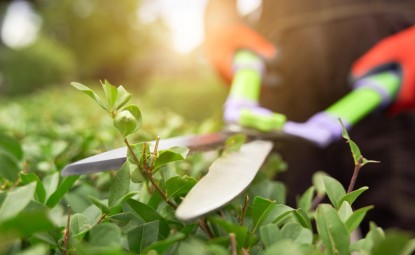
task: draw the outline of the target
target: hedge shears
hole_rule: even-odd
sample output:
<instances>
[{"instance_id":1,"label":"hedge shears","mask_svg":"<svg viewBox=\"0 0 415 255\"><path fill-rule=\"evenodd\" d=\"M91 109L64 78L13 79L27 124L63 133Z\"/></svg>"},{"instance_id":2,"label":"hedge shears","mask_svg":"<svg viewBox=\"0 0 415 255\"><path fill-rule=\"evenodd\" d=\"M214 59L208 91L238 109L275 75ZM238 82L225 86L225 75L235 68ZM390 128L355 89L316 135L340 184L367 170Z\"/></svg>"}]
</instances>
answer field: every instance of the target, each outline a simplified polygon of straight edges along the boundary
<instances>
[{"instance_id":1,"label":"hedge shears","mask_svg":"<svg viewBox=\"0 0 415 255\"><path fill-rule=\"evenodd\" d=\"M199 135L191 135L159 140L158 149L167 149L174 146L187 146L191 152L200 151L200 152L218 149L226 142L227 138L236 132L242 132L247 134L248 142L242 146L240 150L226 155L217 159L210 167L208 172L192 189L183 200L176 211L176 218L185 221L191 221L218 209L224 206L244 191L253 180L267 156L272 151L273 143L269 140L299 138L304 139L313 143L320 147L324 147L341 138L342 128L339 119L343 121L345 128L349 129L374 110L387 106L394 100L399 89L400 81L399 75L393 71L387 71L362 78L356 81L351 92L324 111L317 113L305 122L301 123L287 121L284 115L262 108L258 105L261 83L264 67L263 61L254 53L247 51L239 51L234 57L234 77L229 96L225 104L224 118L229 127L225 130L215 133ZM89 174L109 170L119 169L126 160L128 149L124 147L99 154L67 165L62 171L63 176ZM155 142L148 142L150 146L154 146Z\"/></svg>"}]
</instances>

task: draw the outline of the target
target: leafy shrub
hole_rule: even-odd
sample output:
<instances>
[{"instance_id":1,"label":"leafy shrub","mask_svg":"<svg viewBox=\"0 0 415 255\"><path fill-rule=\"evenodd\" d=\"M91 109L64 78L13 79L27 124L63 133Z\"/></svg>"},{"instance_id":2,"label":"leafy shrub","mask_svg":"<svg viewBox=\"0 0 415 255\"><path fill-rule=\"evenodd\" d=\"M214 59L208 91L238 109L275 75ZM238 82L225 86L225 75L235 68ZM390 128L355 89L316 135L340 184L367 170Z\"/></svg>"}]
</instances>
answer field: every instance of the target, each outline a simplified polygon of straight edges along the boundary
<instances>
[{"instance_id":1,"label":"leafy shrub","mask_svg":"<svg viewBox=\"0 0 415 255\"><path fill-rule=\"evenodd\" d=\"M205 172L212 159L201 154L191 155L184 160L188 149L175 147L162 151L150 151L144 143L130 143L129 137L141 127L141 113L137 106L127 104L131 95L121 87L116 88L104 81L103 86L105 93L103 97L81 83L73 85L96 100L101 107L106 110L130 151L126 164L118 171L95 174L88 176L73 176L61 178L58 169L41 175L37 169L29 170L25 167L25 153L17 139L5 134L0 136L0 159L4 162L14 162L0 169L0 251L7 254L15 254L22 251L28 254L288 254L349 254L354 251L360 254L410 254L415 248L414 238L404 233L385 231L372 223L369 232L364 236L351 241L350 236L358 227L365 215L373 207L353 208L353 203L363 192L370 192L366 186L355 189L352 184L347 191L338 181L320 172L314 174L313 185L299 199L296 208L285 205L285 189L283 184L271 178L278 170L284 169L284 165L277 156L272 156L246 192L217 213L213 213L197 221L188 223L177 220L174 215L176 206ZM362 156L357 146L344 131L344 136L351 148L356 167L355 174L369 161ZM331 203L320 203L322 196L327 196Z\"/></svg>"}]
</instances>

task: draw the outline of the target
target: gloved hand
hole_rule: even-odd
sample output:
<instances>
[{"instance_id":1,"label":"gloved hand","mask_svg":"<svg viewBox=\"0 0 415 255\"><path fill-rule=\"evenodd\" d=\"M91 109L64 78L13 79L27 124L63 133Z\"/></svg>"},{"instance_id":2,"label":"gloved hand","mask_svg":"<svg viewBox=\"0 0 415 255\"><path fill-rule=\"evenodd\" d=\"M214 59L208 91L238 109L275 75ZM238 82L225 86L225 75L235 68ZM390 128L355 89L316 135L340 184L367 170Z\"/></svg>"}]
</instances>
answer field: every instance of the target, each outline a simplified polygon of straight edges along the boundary
<instances>
[{"instance_id":1,"label":"gloved hand","mask_svg":"<svg viewBox=\"0 0 415 255\"><path fill-rule=\"evenodd\" d=\"M208 57L210 61L227 83L230 84L233 76L233 68L232 64L233 58L237 50L243 49L252 51L264 58L272 58L276 55L276 50L274 46L264 38L256 32L240 22L232 22L234 23L229 23L216 27L206 34L206 48Z\"/></svg>"},{"instance_id":2,"label":"gloved hand","mask_svg":"<svg viewBox=\"0 0 415 255\"><path fill-rule=\"evenodd\" d=\"M402 82L396 100L391 106L391 113L397 113L402 111L402 110L415 108L415 25L394 35L388 37L382 40L378 43L370 50L353 64L352 69L352 76L357 79L364 76L388 69L397 65L400 69Z\"/></svg>"}]
</instances>

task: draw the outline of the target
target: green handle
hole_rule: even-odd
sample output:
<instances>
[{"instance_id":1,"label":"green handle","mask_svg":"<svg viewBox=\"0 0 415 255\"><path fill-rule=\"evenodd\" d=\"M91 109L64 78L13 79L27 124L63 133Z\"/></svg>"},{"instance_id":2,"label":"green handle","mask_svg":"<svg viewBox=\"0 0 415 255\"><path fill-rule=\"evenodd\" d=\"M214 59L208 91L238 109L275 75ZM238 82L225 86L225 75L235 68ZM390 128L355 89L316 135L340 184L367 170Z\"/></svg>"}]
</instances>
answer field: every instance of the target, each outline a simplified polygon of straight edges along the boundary
<instances>
[{"instance_id":1,"label":"green handle","mask_svg":"<svg viewBox=\"0 0 415 255\"><path fill-rule=\"evenodd\" d=\"M246 50L241 50L236 53L234 59L234 68L235 70L231 87L230 94L233 98L240 99L249 100L254 102L258 102L260 93L261 81L261 71L263 68L263 63L261 59L254 53Z\"/></svg>"},{"instance_id":2,"label":"green handle","mask_svg":"<svg viewBox=\"0 0 415 255\"><path fill-rule=\"evenodd\" d=\"M376 109L387 100L393 101L399 89L400 83L400 78L394 71L387 71L369 76L362 79L358 82L361 86L355 89L324 111L333 116L340 118L350 125L354 125L368 114Z\"/></svg>"}]
</instances>

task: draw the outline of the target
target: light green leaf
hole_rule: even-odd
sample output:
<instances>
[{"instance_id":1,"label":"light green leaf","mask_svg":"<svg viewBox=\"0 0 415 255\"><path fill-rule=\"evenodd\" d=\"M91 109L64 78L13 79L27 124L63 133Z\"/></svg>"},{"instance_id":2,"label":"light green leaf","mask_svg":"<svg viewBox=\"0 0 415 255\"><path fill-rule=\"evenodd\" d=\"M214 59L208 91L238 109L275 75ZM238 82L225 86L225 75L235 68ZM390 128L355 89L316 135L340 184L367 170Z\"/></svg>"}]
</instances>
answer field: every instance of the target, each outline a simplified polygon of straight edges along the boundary
<instances>
[{"instance_id":1,"label":"light green leaf","mask_svg":"<svg viewBox=\"0 0 415 255\"><path fill-rule=\"evenodd\" d=\"M56 228L49 217L48 211L43 209L39 209L28 211L22 211L10 218L0 223L0 233L5 234L9 233L13 235L17 235L20 237L28 237L36 233L50 231Z\"/></svg>"},{"instance_id":2,"label":"light green leaf","mask_svg":"<svg viewBox=\"0 0 415 255\"><path fill-rule=\"evenodd\" d=\"M362 187L349 193L348 193L339 200L339 205L340 205L345 201L347 201L351 206L355 200L365 191L369 189L366 185L365 187Z\"/></svg>"},{"instance_id":3,"label":"light green leaf","mask_svg":"<svg viewBox=\"0 0 415 255\"><path fill-rule=\"evenodd\" d=\"M44 203L46 198L46 191L44 186L42 182L36 174L32 172L26 174L25 173L21 173L20 176L21 179L23 184L28 184L34 182L36 183L36 198L42 203Z\"/></svg>"},{"instance_id":4,"label":"light green leaf","mask_svg":"<svg viewBox=\"0 0 415 255\"><path fill-rule=\"evenodd\" d=\"M273 245L267 248L263 254L264 255L277 255L275 254L282 255L304 255L298 245L294 244L294 242L290 240L285 239L273 244Z\"/></svg>"},{"instance_id":5,"label":"light green leaf","mask_svg":"<svg viewBox=\"0 0 415 255\"><path fill-rule=\"evenodd\" d=\"M294 243L299 244L312 244L313 240L313 234L310 229L302 227L301 225L295 222L291 222L286 224L282 227L281 232L282 239L288 239L293 241Z\"/></svg>"},{"instance_id":6,"label":"light green leaf","mask_svg":"<svg viewBox=\"0 0 415 255\"><path fill-rule=\"evenodd\" d=\"M175 244L176 244L180 241L184 240L186 237L186 235L180 232L178 232L169 236L167 239L155 242L151 244L144 249L143 254L147 254L150 250L153 250L157 252L157 254L163 254L170 248Z\"/></svg>"},{"instance_id":7,"label":"light green leaf","mask_svg":"<svg viewBox=\"0 0 415 255\"><path fill-rule=\"evenodd\" d=\"M48 199L56 190L59 184L59 173L57 172L54 173L46 176L43 180L43 184L45 188L46 194L46 199Z\"/></svg>"},{"instance_id":8,"label":"light green leaf","mask_svg":"<svg viewBox=\"0 0 415 255\"><path fill-rule=\"evenodd\" d=\"M166 181L166 192L167 190L168 199L174 198L178 198L187 194L193 187L197 182L196 178L185 176L176 176L171 178Z\"/></svg>"},{"instance_id":9,"label":"light green leaf","mask_svg":"<svg viewBox=\"0 0 415 255\"><path fill-rule=\"evenodd\" d=\"M261 239L260 240L264 243L265 247L269 247L283 238L282 237L281 231L276 224L267 224L260 227L260 235Z\"/></svg>"},{"instance_id":10,"label":"light green leaf","mask_svg":"<svg viewBox=\"0 0 415 255\"><path fill-rule=\"evenodd\" d=\"M348 232L351 233L359 226L366 214L369 210L373 209L373 206L368 206L359 209L353 212L353 214L346 220L345 224Z\"/></svg>"},{"instance_id":11,"label":"light green leaf","mask_svg":"<svg viewBox=\"0 0 415 255\"><path fill-rule=\"evenodd\" d=\"M108 82L106 79L103 83L101 80L101 84L105 94L107 101L108 107L112 112L114 109L115 103L117 99L118 93L118 91L116 87Z\"/></svg>"},{"instance_id":12,"label":"light green leaf","mask_svg":"<svg viewBox=\"0 0 415 255\"><path fill-rule=\"evenodd\" d=\"M114 125L121 134L124 138L125 137L135 132L138 128L138 124L136 119L129 111L123 110L116 114L113 120Z\"/></svg>"},{"instance_id":13,"label":"light green leaf","mask_svg":"<svg viewBox=\"0 0 415 255\"><path fill-rule=\"evenodd\" d=\"M330 200L334 207L338 208L341 206L340 201L346 194L346 192L344 188L340 182L333 178L329 176L324 176L323 179L325 186L327 194Z\"/></svg>"},{"instance_id":14,"label":"light green leaf","mask_svg":"<svg viewBox=\"0 0 415 255\"><path fill-rule=\"evenodd\" d=\"M310 211L312 206L313 199L315 191L315 187L311 186L313 187L308 188L300 198L298 201L297 206L306 212Z\"/></svg>"},{"instance_id":15,"label":"light green leaf","mask_svg":"<svg viewBox=\"0 0 415 255\"><path fill-rule=\"evenodd\" d=\"M108 214L110 212L110 208L108 206L108 202L106 200L102 201L95 197L91 196L89 196L89 198L94 205L100 209L103 214Z\"/></svg>"},{"instance_id":16,"label":"light green leaf","mask_svg":"<svg viewBox=\"0 0 415 255\"><path fill-rule=\"evenodd\" d=\"M362 156L360 150L356 144L351 140L349 135L344 125L341 120L341 119L338 120L340 121L342 128L342 135L345 140L346 138L347 144L348 142L351 150L355 165L357 165L360 160L361 160Z\"/></svg>"},{"instance_id":17,"label":"light green leaf","mask_svg":"<svg viewBox=\"0 0 415 255\"><path fill-rule=\"evenodd\" d=\"M159 155L156 160L154 167L154 169L158 169L163 166L171 162L182 160L186 158L189 151L190 150L186 147L175 146L167 150L163 150L159 152Z\"/></svg>"},{"instance_id":18,"label":"light green leaf","mask_svg":"<svg viewBox=\"0 0 415 255\"><path fill-rule=\"evenodd\" d=\"M324 196L326 193L326 188L325 186L323 177L325 176L329 176L324 172L320 171L318 171L314 173L312 177L312 181L313 185L316 189L317 195L320 196Z\"/></svg>"},{"instance_id":19,"label":"light green leaf","mask_svg":"<svg viewBox=\"0 0 415 255\"><path fill-rule=\"evenodd\" d=\"M250 196L254 197L257 196L267 198L271 200L276 202L278 204L285 204L286 196L286 188L284 184L278 181L274 181L267 178L267 179L262 180L259 182L254 183L250 186L249 191Z\"/></svg>"},{"instance_id":20,"label":"light green leaf","mask_svg":"<svg viewBox=\"0 0 415 255\"><path fill-rule=\"evenodd\" d=\"M114 108L117 110L124 106L130 99L132 97L132 93L131 95L128 91L127 92L123 86L119 86L117 89L118 93L116 102L115 103Z\"/></svg>"},{"instance_id":21,"label":"light green leaf","mask_svg":"<svg viewBox=\"0 0 415 255\"><path fill-rule=\"evenodd\" d=\"M293 211L294 215L298 221L301 225L302 226L307 229L312 230L312 226L311 221L307 214L302 208L299 208Z\"/></svg>"},{"instance_id":22,"label":"light green leaf","mask_svg":"<svg viewBox=\"0 0 415 255\"><path fill-rule=\"evenodd\" d=\"M81 91L95 100L101 107L107 111L109 111L110 110L107 105L105 105L101 98L91 89L88 87L80 83L76 82L71 82L71 85L77 89Z\"/></svg>"},{"instance_id":23,"label":"light green leaf","mask_svg":"<svg viewBox=\"0 0 415 255\"><path fill-rule=\"evenodd\" d=\"M88 219L85 215L79 213L71 216L70 221L70 225L71 237L75 238L79 240L82 240L87 231L91 229L92 226L89 224Z\"/></svg>"},{"instance_id":24,"label":"light green leaf","mask_svg":"<svg viewBox=\"0 0 415 255\"><path fill-rule=\"evenodd\" d=\"M93 246L104 247L122 247L123 242L121 230L116 224L112 223L100 223L102 224L95 225L89 232L89 244Z\"/></svg>"},{"instance_id":25,"label":"light green leaf","mask_svg":"<svg viewBox=\"0 0 415 255\"><path fill-rule=\"evenodd\" d=\"M30 183L30 184L15 189L15 190L8 192L1 205L0 206L0 222L6 220L15 216L19 213L28 205L30 201L34 199L34 195L36 187L36 183Z\"/></svg>"},{"instance_id":26,"label":"light green leaf","mask_svg":"<svg viewBox=\"0 0 415 255\"><path fill-rule=\"evenodd\" d=\"M256 232L257 228L261 226L262 223L272 211L275 208L276 204L272 201L258 196L254 198L254 201L252 206L252 210L253 228L252 232Z\"/></svg>"},{"instance_id":27,"label":"light green leaf","mask_svg":"<svg viewBox=\"0 0 415 255\"><path fill-rule=\"evenodd\" d=\"M348 234L345 224L341 220L335 209L331 205L325 204L321 204L317 207L316 214L316 221L317 231L326 248L326 255L349 255L349 232Z\"/></svg>"},{"instance_id":28,"label":"light green leaf","mask_svg":"<svg viewBox=\"0 0 415 255\"><path fill-rule=\"evenodd\" d=\"M123 108L122 107L122 111L127 111L131 113L134 117L136 119L137 125L137 129L141 128L142 122L142 115L140 109L135 105L129 105Z\"/></svg>"},{"instance_id":29,"label":"light green leaf","mask_svg":"<svg viewBox=\"0 0 415 255\"><path fill-rule=\"evenodd\" d=\"M55 192L51 194L51 196L47 200L46 205L51 208L55 206L60 202L62 198L72 187L76 181L79 177L80 176L69 176L64 179L58 187Z\"/></svg>"},{"instance_id":30,"label":"light green leaf","mask_svg":"<svg viewBox=\"0 0 415 255\"><path fill-rule=\"evenodd\" d=\"M353 211L351 206L347 201L343 201L342 204L339 209L338 212L340 218L344 223L353 213Z\"/></svg>"},{"instance_id":31,"label":"light green leaf","mask_svg":"<svg viewBox=\"0 0 415 255\"><path fill-rule=\"evenodd\" d=\"M411 240L411 236L407 233L395 231L394 230L386 232L385 239L375 245L373 248L371 255L389 255L393 254L406 255L410 255L414 252L413 241Z\"/></svg>"},{"instance_id":32,"label":"light green leaf","mask_svg":"<svg viewBox=\"0 0 415 255\"><path fill-rule=\"evenodd\" d=\"M237 134L230 136L225 142L225 144L224 151L228 153L239 151L239 150L244 143L246 142L246 138L247 138L245 134Z\"/></svg>"},{"instance_id":33,"label":"light green leaf","mask_svg":"<svg viewBox=\"0 0 415 255\"><path fill-rule=\"evenodd\" d=\"M110 185L110 187L108 199L108 206L111 208L120 204L121 203L121 199L124 195L128 193L129 189L130 181L130 171L128 162L127 162L123 164L123 166L117 172L115 176Z\"/></svg>"},{"instance_id":34,"label":"light green leaf","mask_svg":"<svg viewBox=\"0 0 415 255\"><path fill-rule=\"evenodd\" d=\"M50 254L50 248L45 244L37 244L28 248L23 251L17 253L16 255L46 255Z\"/></svg>"}]
</instances>

